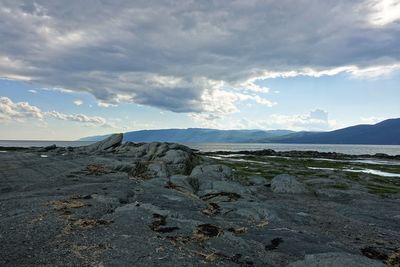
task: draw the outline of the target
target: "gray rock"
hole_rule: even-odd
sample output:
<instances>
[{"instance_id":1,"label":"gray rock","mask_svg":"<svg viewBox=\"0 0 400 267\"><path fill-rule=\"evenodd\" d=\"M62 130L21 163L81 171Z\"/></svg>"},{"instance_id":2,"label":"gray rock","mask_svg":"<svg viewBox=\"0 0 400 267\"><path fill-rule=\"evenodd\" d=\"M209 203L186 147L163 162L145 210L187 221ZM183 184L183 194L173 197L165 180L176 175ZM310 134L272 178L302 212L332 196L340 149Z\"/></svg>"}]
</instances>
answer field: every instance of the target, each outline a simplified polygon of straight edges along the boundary
<instances>
[{"instance_id":1,"label":"gray rock","mask_svg":"<svg viewBox=\"0 0 400 267\"><path fill-rule=\"evenodd\" d=\"M358 190L344 190L329 188L325 188L327 189L319 189L315 190L315 194L319 197L321 198L342 199L350 199L359 197L360 195L367 194L363 192Z\"/></svg>"},{"instance_id":2,"label":"gray rock","mask_svg":"<svg viewBox=\"0 0 400 267\"><path fill-rule=\"evenodd\" d=\"M248 192L246 188L244 186L237 182L231 181L213 181L215 182L203 183L201 184L200 188L201 192L198 194L203 195L209 193L216 193L221 192L236 193L240 195L242 195Z\"/></svg>"},{"instance_id":3,"label":"gray rock","mask_svg":"<svg viewBox=\"0 0 400 267\"><path fill-rule=\"evenodd\" d=\"M123 135L124 134L120 133L118 134L114 134L103 140L99 142L97 142L88 146L84 147L83 146L84 150L91 152L99 151L103 151L107 150L111 148L114 148L118 146L122 143Z\"/></svg>"},{"instance_id":4,"label":"gray rock","mask_svg":"<svg viewBox=\"0 0 400 267\"><path fill-rule=\"evenodd\" d=\"M297 261L292 263L287 266L290 267L348 267L381 267L388 266L384 264L375 260L373 260L363 256L350 254L346 253L337 253L331 252L329 253L325 253L309 255L305 256L304 260Z\"/></svg>"},{"instance_id":5,"label":"gray rock","mask_svg":"<svg viewBox=\"0 0 400 267\"><path fill-rule=\"evenodd\" d=\"M225 165L217 164L213 164L215 165L200 165L195 167L192 171L190 175L192 177L196 177L200 179L200 180L204 179L223 180L229 180L233 177L233 173L231 168Z\"/></svg>"},{"instance_id":6,"label":"gray rock","mask_svg":"<svg viewBox=\"0 0 400 267\"><path fill-rule=\"evenodd\" d=\"M269 183L266 179L265 177L259 176L249 176L248 179L248 183L251 185L261 186L265 185Z\"/></svg>"},{"instance_id":7,"label":"gray rock","mask_svg":"<svg viewBox=\"0 0 400 267\"><path fill-rule=\"evenodd\" d=\"M115 153L125 156L129 156L138 167L133 169L131 174L134 176L145 174L146 178L165 177L177 174L185 175L190 174L195 165L199 164L201 160L199 156L195 155L191 149L182 145L166 143L154 142L152 143L141 143L137 144L133 143L126 143L116 148Z\"/></svg>"},{"instance_id":8,"label":"gray rock","mask_svg":"<svg viewBox=\"0 0 400 267\"><path fill-rule=\"evenodd\" d=\"M324 185L322 186L329 185L333 185L337 182L331 179L325 178L313 178L315 179L310 179L304 182L308 185Z\"/></svg>"},{"instance_id":9,"label":"gray rock","mask_svg":"<svg viewBox=\"0 0 400 267\"><path fill-rule=\"evenodd\" d=\"M274 177L271 183L271 188L274 193L282 193L297 194L306 193L307 191L304 185L297 180L296 177L285 174L284 174Z\"/></svg>"}]
</instances>

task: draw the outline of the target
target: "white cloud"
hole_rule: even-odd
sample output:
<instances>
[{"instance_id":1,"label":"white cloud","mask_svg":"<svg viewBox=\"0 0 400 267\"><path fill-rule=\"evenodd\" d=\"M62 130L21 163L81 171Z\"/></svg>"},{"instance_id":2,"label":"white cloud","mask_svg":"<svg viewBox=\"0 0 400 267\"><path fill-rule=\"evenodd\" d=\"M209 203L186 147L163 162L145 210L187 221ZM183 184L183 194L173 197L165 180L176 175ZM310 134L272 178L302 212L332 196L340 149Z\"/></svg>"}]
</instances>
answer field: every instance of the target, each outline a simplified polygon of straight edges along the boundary
<instances>
[{"instance_id":1,"label":"white cloud","mask_svg":"<svg viewBox=\"0 0 400 267\"><path fill-rule=\"evenodd\" d=\"M363 123L370 124L375 124L384 120L388 118L380 117L372 116L370 117L362 117L360 118Z\"/></svg>"},{"instance_id":2,"label":"white cloud","mask_svg":"<svg viewBox=\"0 0 400 267\"><path fill-rule=\"evenodd\" d=\"M40 88L40 90L48 91L52 91L64 93L69 94L74 93L74 91L72 90L67 89L59 87L42 87L44 88Z\"/></svg>"},{"instance_id":3,"label":"white cloud","mask_svg":"<svg viewBox=\"0 0 400 267\"><path fill-rule=\"evenodd\" d=\"M37 93L37 91L33 89L29 89L31 90L28 90L28 92L35 94Z\"/></svg>"},{"instance_id":4,"label":"white cloud","mask_svg":"<svg viewBox=\"0 0 400 267\"><path fill-rule=\"evenodd\" d=\"M81 106L83 103L83 101L79 99L77 99L73 101L74 105L79 106Z\"/></svg>"},{"instance_id":5,"label":"white cloud","mask_svg":"<svg viewBox=\"0 0 400 267\"><path fill-rule=\"evenodd\" d=\"M311 68L307 68L299 70L293 71L285 71L281 72L277 71L268 71L259 73L257 77L252 79L259 80L279 78L291 78L301 76L313 77L318 78L324 76L332 76L337 75L342 73L346 73L356 78L378 78L382 76L387 76L396 71L400 70L400 64L395 64L381 65L377 65L369 67L345 66L336 68L328 69L323 69L319 70Z\"/></svg>"},{"instance_id":6,"label":"white cloud","mask_svg":"<svg viewBox=\"0 0 400 267\"><path fill-rule=\"evenodd\" d=\"M86 123L98 126L106 125L107 121L104 118L96 116L91 117L83 114L75 114L71 115L62 113L55 111L52 111L48 112L43 113L48 117L60 120L78 122Z\"/></svg>"},{"instance_id":7,"label":"white cloud","mask_svg":"<svg viewBox=\"0 0 400 267\"><path fill-rule=\"evenodd\" d=\"M191 114L190 116L194 122L202 127L225 129L260 129L264 130L279 129L285 129L297 131L324 131L337 129L343 126L336 121L329 119L328 112L320 109L316 109L307 114L291 115L277 114L273 114L265 117L265 119L255 119L249 120L245 118L238 119L230 117L231 118L210 115L208 114Z\"/></svg>"},{"instance_id":8,"label":"white cloud","mask_svg":"<svg viewBox=\"0 0 400 267\"><path fill-rule=\"evenodd\" d=\"M396 0L374 0L371 4L373 7L373 11L371 15L370 13L369 19L370 23L371 23L378 26L383 26L387 24L395 22L400 20L400 1Z\"/></svg>"},{"instance_id":9,"label":"white cloud","mask_svg":"<svg viewBox=\"0 0 400 267\"><path fill-rule=\"evenodd\" d=\"M107 122L107 120L101 117L97 116L89 116L82 114L69 114L61 113L56 111L52 111L46 112L35 106L31 105L27 102L20 102L14 103L10 98L6 97L0 97L0 122L8 122L12 121L17 122L23 122L27 119L37 119L42 122L46 119L52 119L82 123L89 126L116 127L111 123Z\"/></svg>"},{"instance_id":10,"label":"white cloud","mask_svg":"<svg viewBox=\"0 0 400 267\"><path fill-rule=\"evenodd\" d=\"M25 118L30 118L43 119L43 115L40 109L34 106L32 106L28 103L26 102L20 102L16 103L12 102L10 98L4 97L0 97L0 110L1 120L4 121L13 120L20 121Z\"/></svg>"}]
</instances>

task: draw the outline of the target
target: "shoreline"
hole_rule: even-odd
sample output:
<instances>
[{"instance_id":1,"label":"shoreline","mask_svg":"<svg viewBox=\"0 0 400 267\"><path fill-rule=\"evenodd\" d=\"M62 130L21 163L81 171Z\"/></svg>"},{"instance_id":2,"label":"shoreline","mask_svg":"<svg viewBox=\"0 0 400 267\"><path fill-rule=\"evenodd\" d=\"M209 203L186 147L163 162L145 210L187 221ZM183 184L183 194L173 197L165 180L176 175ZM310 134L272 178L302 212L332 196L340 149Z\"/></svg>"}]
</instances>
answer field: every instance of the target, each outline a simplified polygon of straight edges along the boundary
<instances>
[{"instance_id":1,"label":"shoreline","mask_svg":"<svg viewBox=\"0 0 400 267\"><path fill-rule=\"evenodd\" d=\"M4 245L0 255L0 264L18 266L34 265L91 266L275 266L309 266L311 258L318 262L346 262L353 266L396 266L400 261L397 250L400 246L400 179L364 173L346 173L339 170L312 170L309 166L341 167L348 163L293 157L286 158L268 156L266 152L237 153L232 157L240 161L229 161L230 157L213 159L182 145L170 143L121 144L122 136L115 135L108 139L85 147L65 148L55 146L9 150L8 153L0 153L0 241ZM373 165L384 170L397 170L398 166ZM365 166L354 161L351 166Z\"/></svg>"}]
</instances>

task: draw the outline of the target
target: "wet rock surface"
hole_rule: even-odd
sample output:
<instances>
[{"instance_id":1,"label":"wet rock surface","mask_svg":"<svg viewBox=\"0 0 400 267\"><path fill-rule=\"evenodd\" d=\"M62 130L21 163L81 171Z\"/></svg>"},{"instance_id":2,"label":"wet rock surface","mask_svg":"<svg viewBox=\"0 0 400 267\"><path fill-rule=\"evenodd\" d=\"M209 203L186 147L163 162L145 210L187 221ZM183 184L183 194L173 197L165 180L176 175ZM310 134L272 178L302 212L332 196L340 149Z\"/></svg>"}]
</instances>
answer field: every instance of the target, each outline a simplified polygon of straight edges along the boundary
<instances>
[{"instance_id":1,"label":"wet rock surface","mask_svg":"<svg viewBox=\"0 0 400 267\"><path fill-rule=\"evenodd\" d=\"M63 148L15 150L0 154L0 241L2 245L0 252L0 266L382 266L399 264L400 230L399 224L400 202L397 197L386 198L363 192L359 194L347 194L344 198L331 192L323 194L324 186L333 184L332 178L310 178L308 184L295 177L278 175L271 181L263 181L260 175L244 180L229 167L201 156L194 151L182 145L166 143L120 143L118 135L89 148ZM345 192L339 188L335 188L337 194Z\"/></svg>"}]
</instances>

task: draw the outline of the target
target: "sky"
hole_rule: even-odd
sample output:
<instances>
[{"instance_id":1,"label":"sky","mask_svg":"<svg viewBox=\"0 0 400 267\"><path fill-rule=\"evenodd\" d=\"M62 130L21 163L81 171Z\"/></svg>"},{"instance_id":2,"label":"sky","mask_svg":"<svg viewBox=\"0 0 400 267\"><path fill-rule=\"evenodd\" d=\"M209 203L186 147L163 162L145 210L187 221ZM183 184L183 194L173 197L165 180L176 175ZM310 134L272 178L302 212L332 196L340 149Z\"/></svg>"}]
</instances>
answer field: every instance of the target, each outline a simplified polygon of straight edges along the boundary
<instances>
[{"instance_id":1,"label":"sky","mask_svg":"<svg viewBox=\"0 0 400 267\"><path fill-rule=\"evenodd\" d=\"M74 140L87 136L145 129L188 128L195 127L223 129L287 129L299 131L327 131L358 124L371 124L390 118L400 118L400 0L344 0L328 1L306 0L293 1L251 0L220 0L184 1L138 0L34 1L0 0L0 140Z\"/></svg>"}]
</instances>

